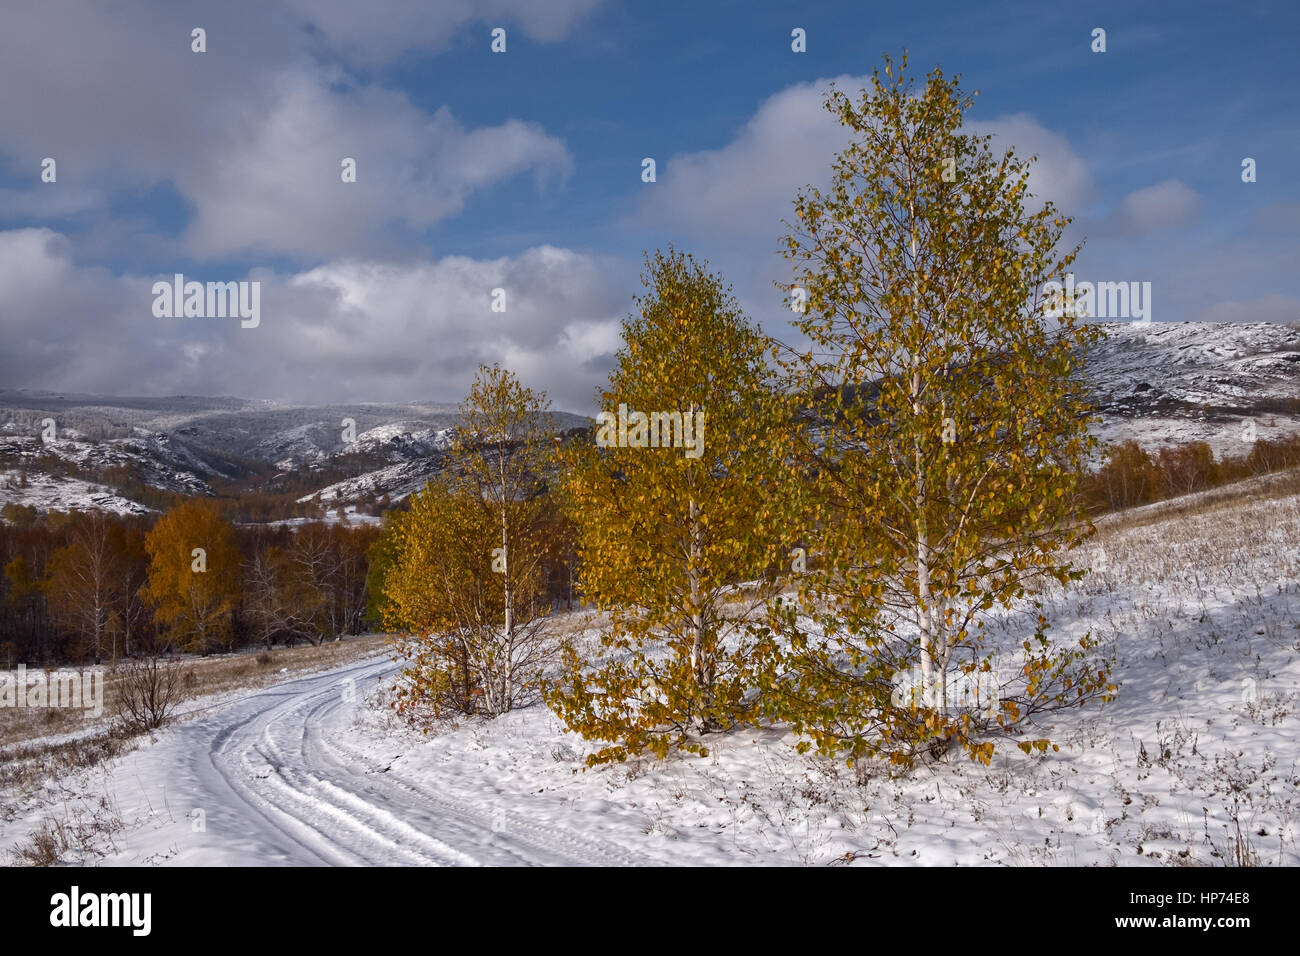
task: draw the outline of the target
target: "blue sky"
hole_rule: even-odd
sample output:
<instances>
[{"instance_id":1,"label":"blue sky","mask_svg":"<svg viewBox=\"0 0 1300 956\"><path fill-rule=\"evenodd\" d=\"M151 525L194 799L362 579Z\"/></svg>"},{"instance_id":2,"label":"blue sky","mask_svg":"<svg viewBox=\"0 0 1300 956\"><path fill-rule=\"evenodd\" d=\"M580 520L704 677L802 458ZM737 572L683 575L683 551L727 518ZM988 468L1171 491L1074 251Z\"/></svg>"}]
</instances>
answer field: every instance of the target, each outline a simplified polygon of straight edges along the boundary
<instances>
[{"instance_id":1,"label":"blue sky","mask_svg":"<svg viewBox=\"0 0 1300 956\"><path fill-rule=\"evenodd\" d=\"M0 43L0 330L9 346L0 359L0 386L144 394L224 394L304 401L459 399L478 361L502 361L566 407L585 411L617 344L617 325L638 289L642 251L671 243L707 259L730 280L747 311L777 335L788 317L772 284L786 273L774 251L797 186L823 181L841 134L818 104L828 79L850 84L905 48L916 74L938 65L980 93L968 118L974 128L1041 159L1030 182L1076 221L1068 237L1088 240L1076 269L1081 279L1152 281L1154 320L1300 321L1300 135L1293 69L1300 16L1294 3L783 3L743 2L629 4L618 0L392 0L371 6L339 0L237 0L221 4L128 0L119 4L55 2L9 13ZM254 279L263 282L263 320L256 330L219 320L162 320L150 313L152 281L177 271L200 281ZM339 182L340 157L358 159L358 183ZM486 308L493 287L509 290L505 316ZM40 183L40 161L56 158L58 182ZM491 28L507 30L507 53L490 52ZM207 53L190 51L192 27L207 29ZM644 156L656 158L658 182L640 181ZM792 28L807 31L807 53L790 51ZM1257 182L1241 182L1241 160L1257 160ZM1106 53L1090 51L1093 28L1106 29Z\"/></svg>"}]
</instances>

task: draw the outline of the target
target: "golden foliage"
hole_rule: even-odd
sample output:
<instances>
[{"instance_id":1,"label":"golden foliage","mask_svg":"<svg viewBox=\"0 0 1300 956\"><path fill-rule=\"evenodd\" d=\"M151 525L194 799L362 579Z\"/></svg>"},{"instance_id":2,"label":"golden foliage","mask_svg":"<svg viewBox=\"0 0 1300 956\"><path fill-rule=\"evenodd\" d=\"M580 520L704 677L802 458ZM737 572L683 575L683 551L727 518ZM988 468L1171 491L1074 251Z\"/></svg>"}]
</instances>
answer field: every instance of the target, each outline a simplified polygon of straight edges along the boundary
<instances>
[{"instance_id":1,"label":"golden foliage","mask_svg":"<svg viewBox=\"0 0 1300 956\"><path fill-rule=\"evenodd\" d=\"M241 558L232 526L221 517L219 504L207 499L190 499L178 505L161 518L144 539L150 561L147 583L141 593L154 608L155 619L166 629L167 640L185 649L202 654L229 644L233 637L231 616L239 596Z\"/></svg>"},{"instance_id":2,"label":"golden foliage","mask_svg":"<svg viewBox=\"0 0 1300 956\"><path fill-rule=\"evenodd\" d=\"M753 719L756 713L747 622L773 589L780 560L797 541L780 502L790 476L781 405L769 387L764 355L771 344L747 321L720 280L691 257L671 250L649 259L640 313L623 322L624 346L602 397L602 408L704 417L703 444L695 458L682 447L577 447L566 454L566 500L579 540L582 594L608 613L609 626L601 636L601 658L590 663L569 650L563 677L547 699L569 727L588 738L609 742L589 762L616 760L647 751L663 756L673 747L705 754L704 736Z\"/></svg>"},{"instance_id":3,"label":"golden foliage","mask_svg":"<svg viewBox=\"0 0 1300 956\"><path fill-rule=\"evenodd\" d=\"M820 564L798 581L798 599L773 603L767 625L766 713L791 724L825 754L882 755L902 764L957 743L982 762L992 754L987 732L1014 733L1036 711L1105 695L1105 680L1093 675L1087 649L1059 650L1046 641L1042 616L1023 656L1024 676L1015 688L1003 688L995 719L949 700L953 675L988 671L993 658L982 628L990 610L1013 607L1033 580L1079 578L1063 553L1091 532L1077 485L1093 443L1088 427L1092 412L1078 369L1097 332L1065 306L1058 318L1049 316L1044 283L1062 280L1076 253L1054 251L1067 222L1049 203L1031 211L1027 163L961 130L971 99L937 69L918 90L888 61L859 99L833 88L825 103L853 137L836 159L831 188L800 192L785 249L808 307L797 325L811 346L782 359L793 392L809 397L811 426L802 433L801 462L815 478L810 492ZM901 674L922 674L921 705L896 699Z\"/></svg>"}]
</instances>

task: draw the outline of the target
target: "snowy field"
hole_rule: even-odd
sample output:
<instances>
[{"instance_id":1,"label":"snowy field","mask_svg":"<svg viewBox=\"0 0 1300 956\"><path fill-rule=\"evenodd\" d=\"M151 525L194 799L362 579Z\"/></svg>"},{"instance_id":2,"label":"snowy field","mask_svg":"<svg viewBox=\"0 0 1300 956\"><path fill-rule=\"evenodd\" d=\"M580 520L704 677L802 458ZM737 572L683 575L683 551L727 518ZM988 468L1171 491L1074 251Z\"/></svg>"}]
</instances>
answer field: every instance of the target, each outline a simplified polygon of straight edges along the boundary
<instances>
[{"instance_id":1,"label":"snowy field","mask_svg":"<svg viewBox=\"0 0 1300 956\"><path fill-rule=\"evenodd\" d=\"M0 848L9 849L50 817L84 827L90 849L75 860L116 864L550 864L1153 865L1300 865L1295 822L1300 805L1300 496L1276 480L1255 485L1253 497L1225 499L1222 490L1179 503L1150 506L1107 520L1080 555L1095 570L1080 586L1041 594L1057 640L1073 641L1089 630L1115 653L1121 690L1113 704L1060 713L1032 731L1061 745L1060 753L1027 756L1005 741L988 768L958 755L898 777L875 765L850 769L793 751L791 737L775 729L714 737L709 756L643 760L586 770L581 759L590 747L541 706L423 737L396 724L381 704L396 667L383 657L275 685L199 711L109 764L48 785L45 796L23 802L0 827ZM1024 632L1018 614L1001 622L1008 640Z\"/></svg>"}]
</instances>

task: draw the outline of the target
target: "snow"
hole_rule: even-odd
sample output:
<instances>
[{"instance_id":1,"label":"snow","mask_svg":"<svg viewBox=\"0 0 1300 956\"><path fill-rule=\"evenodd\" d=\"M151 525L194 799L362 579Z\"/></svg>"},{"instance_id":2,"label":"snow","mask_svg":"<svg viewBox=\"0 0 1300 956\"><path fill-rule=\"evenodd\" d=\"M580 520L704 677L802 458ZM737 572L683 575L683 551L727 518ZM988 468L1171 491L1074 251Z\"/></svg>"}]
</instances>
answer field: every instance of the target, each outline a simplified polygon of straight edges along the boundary
<instances>
[{"instance_id":1,"label":"snow","mask_svg":"<svg viewBox=\"0 0 1300 956\"><path fill-rule=\"evenodd\" d=\"M1103 419L1096 433L1106 443L1133 439L1147 447L1205 440L1217 455L1245 455L1250 449L1242 437L1246 420L1253 421L1259 438L1274 438L1300 431L1300 326L1272 323L1101 323L1108 336L1089 358L1086 373L1095 386Z\"/></svg>"},{"instance_id":2,"label":"snow","mask_svg":"<svg viewBox=\"0 0 1300 956\"><path fill-rule=\"evenodd\" d=\"M340 518L337 512L337 508L331 508L323 513L322 517L310 518L299 518L281 519L273 521L242 523L246 526L269 527L284 527L295 528L308 524L347 524L355 526L359 524L381 526L384 520L382 516L363 513L359 513L354 505L347 505L345 509L346 518Z\"/></svg>"},{"instance_id":3,"label":"snow","mask_svg":"<svg viewBox=\"0 0 1300 956\"><path fill-rule=\"evenodd\" d=\"M439 470L457 407L434 403L323 405L300 405L226 398L123 398L0 389L0 454L53 454L91 472L124 466L147 485L186 494L212 495L207 479L238 469L225 455L256 459L286 471L317 470L356 452L371 456L377 468L302 496L338 505L373 496L399 501L418 490ZM1250 452L1242 432L1248 420L1258 438L1272 439L1300 431L1300 326L1275 323L1169 323L1101 322L1107 337L1089 358L1085 372L1094 385L1101 418L1096 434L1105 444L1134 439L1149 447L1205 440L1219 457ZM58 421L60 440L43 445L37 436L46 415ZM589 423L585 417L556 412L556 426L566 429ZM356 441L343 442L345 418L355 423ZM90 430L120 437L84 440ZM0 486L0 503L14 499Z\"/></svg>"},{"instance_id":4,"label":"snow","mask_svg":"<svg viewBox=\"0 0 1300 956\"><path fill-rule=\"evenodd\" d=\"M1235 499L1202 498L1178 512L1155 507L1106 519L1078 557L1095 569L1081 584L1040 594L1056 640L1068 643L1091 631L1115 655L1120 694L1112 704L1062 712L1030 731L1059 743L1060 753L1025 755L1005 740L988 768L954 756L899 777L874 764L853 769L793 751L791 736L778 727L714 736L708 757L677 756L584 769L583 756L598 746L571 735L543 705L423 736L398 724L383 705L397 666L383 656L204 706L105 768L85 773L0 829L0 847L10 847L46 815L111 805L127 827L102 849L104 863L185 865L380 864L717 864L992 865L1221 864L1236 845L1266 865L1300 865L1294 826L1300 810L1300 497L1263 480ZM1012 645L1027 626L1020 610L1000 617L995 633ZM591 621L573 616L566 623L581 630Z\"/></svg>"},{"instance_id":5,"label":"snow","mask_svg":"<svg viewBox=\"0 0 1300 956\"><path fill-rule=\"evenodd\" d=\"M316 499L328 504L354 500L363 495L370 494L381 496L387 494L392 502L397 502L418 491L442 468L443 460L438 456L422 458L392 465L329 485L316 492L300 497L298 502L307 502Z\"/></svg>"},{"instance_id":6,"label":"snow","mask_svg":"<svg viewBox=\"0 0 1300 956\"><path fill-rule=\"evenodd\" d=\"M40 512L77 510L82 512L96 510L120 515L149 513L149 509L138 503L111 492L102 486L78 479L35 472L27 473L27 487L23 487L20 471L12 470L0 470L0 504L14 504L35 508Z\"/></svg>"}]
</instances>

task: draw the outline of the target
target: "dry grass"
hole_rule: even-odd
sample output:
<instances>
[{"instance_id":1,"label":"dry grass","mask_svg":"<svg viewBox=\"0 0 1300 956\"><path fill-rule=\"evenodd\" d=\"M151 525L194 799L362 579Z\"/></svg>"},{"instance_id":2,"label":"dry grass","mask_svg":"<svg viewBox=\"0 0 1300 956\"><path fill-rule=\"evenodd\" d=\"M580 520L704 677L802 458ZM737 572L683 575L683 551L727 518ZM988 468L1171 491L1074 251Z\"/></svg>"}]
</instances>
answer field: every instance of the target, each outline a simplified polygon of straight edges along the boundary
<instances>
[{"instance_id":1,"label":"dry grass","mask_svg":"<svg viewBox=\"0 0 1300 956\"><path fill-rule=\"evenodd\" d=\"M1098 523L1098 535L1080 548L1079 561L1092 567L1091 573L1059 601L1051 617L1067 621L1091 618L1099 623L1094 634L1118 650L1125 669L1142 676L1141 683L1131 682L1120 705L1142 715L1148 737L1133 741L1139 781L1147 779L1153 795L1194 794L1204 816L1201 832L1189 822L1161 825L1187 844L1173 862L1247 867L1286 861L1293 836L1288 824L1300 808L1300 784L1291 750L1282 745L1300 704L1293 662L1300 651L1300 470L1259 478L1111 516ZM1249 743L1262 735L1271 740L1266 746Z\"/></svg>"},{"instance_id":2,"label":"dry grass","mask_svg":"<svg viewBox=\"0 0 1300 956\"><path fill-rule=\"evenodd\" d=\"M93 802L83 801L65 802L61 813L49 815L23 840L15 844L10 851L15 864L25 866L52 866L67 863L82 864L89 859L93 860L118 849L116 836L126 828L120 815L108 798L102 796Z\"/></svg>"},{"instance_id":3,"label":"dry grass","mask_svg":"<svg viewBox=\"0 0 1300 956\"><path fill-rule=\"evenodd\" d=\"M316 646L300 646L268 652L238 654L193 661L194 682L186 686L186 699L243 690L259 689L306 673L335 668L375 654L385 649L387 638L383 635L366 635Z\"/></svg>"},{"instance_id":4,"label":"dry grass","mask_svg":"<svg viewBox=\"0 0 1300 956\"><path fill-rule=\"evenodd\" d=\"M1193 606L1208 599L1234 599L1253 607L1262 596L1280 591L1300 592L1300 486L1288 493L1255 494L1239 487L1234 498L1216 497L1186 502L1182 508L1154 515L1118 515L1116 521L1098 524L1098 534L1080 550L1092 552L1093 570L1087 582L1112 589L1122 580L1127 583L1147 584L1158 591L1153 597L1171 605L1181 598ZM1096 564L1103 550L1107 560L1100 568Z\"/></svg>"},{"instance_id":5,"label":"dry grass","mask_svg":"<svg viewBox=\"0 0 1300 956\"><path fill-rule=\"evenodd\" d=\"M340 666L383 650L385 640L383 635L367 635L314 647L309 645L260 652L250 651L204 658L178 657L185 672L181 701L242 690L258 689L304 673ZM0 758L5 748L28 741L77 733L107 725L116 713L126 675L124 667L119 673L106 666L102 717L94 718L77 708L0 708Z\"/></svg>"},{"instance_id":6,"label":"dry grass","mask_svg":"<svg viewBox=\"0 0 1300 956\"><path fill-rule=\"evenodd\" d=\"M1200 492L1104 515L1096 519L1095 524L1099 530L1117 531L1165 523L1173 518L1206 514L1223 511L1233 511L1239 508L1243 500L1258 501L1280 499L1300 494L1300 468L1247 479Z\"/></svg>"},{"instance_id":7,"label":"dry grass","mask_svg":"<svg viewBox=\"0 0 1300 956\"><path fill-rule=\"evenodd\" d=\"M24 800L51 779L64 780L77 773L92 768L132 748L135 735L115 716L127 674L124 667L120 673L106 672L102 716L95 718L76 708L0 708L0 819L12 816ZM386 638L381 635L368 635L337 642L259 652L251 651L231 655L180 659L184 672L179 705L183 716L186 702L258 689L308 673L338 667L383 651ZM53 824L34 836L29 847L32 863L52 851L56 857L77 843L68 841L82 829L65 822L62 831Z\"/></svg>"},{"instance_id":8,"label":"dry grass","mask_svg":"<svg viewBox=\"0 0 1300 956\"><path fill-rule=\"evenodd\" d=\"M6 804L13 802L52 779L58 780L95 766L130 749L133 745L132 735L119 725L109 723L98 732L56 742L36 740L5 747L0 765L0 816L6 816Z\"/></svg>"}]
</instances>

